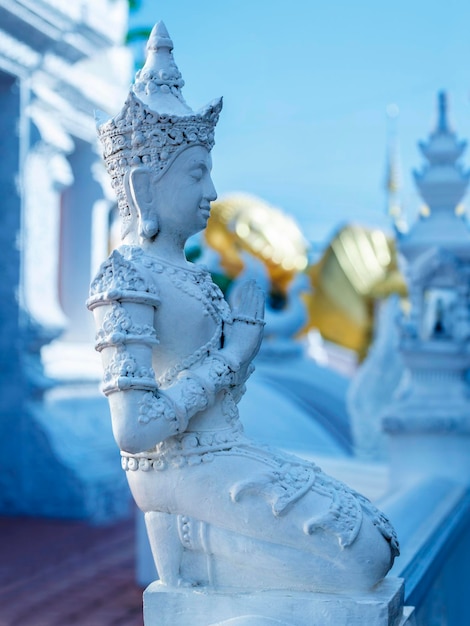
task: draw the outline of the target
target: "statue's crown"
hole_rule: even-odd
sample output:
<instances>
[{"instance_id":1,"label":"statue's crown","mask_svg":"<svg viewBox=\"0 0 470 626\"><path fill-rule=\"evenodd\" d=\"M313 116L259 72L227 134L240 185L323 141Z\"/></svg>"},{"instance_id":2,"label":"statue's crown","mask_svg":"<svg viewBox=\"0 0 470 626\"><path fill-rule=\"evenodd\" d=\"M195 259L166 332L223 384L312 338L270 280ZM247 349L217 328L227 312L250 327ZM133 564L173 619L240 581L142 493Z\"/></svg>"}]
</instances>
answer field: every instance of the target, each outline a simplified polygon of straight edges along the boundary
<instances>
[{"instance_id":1,"label":"statue's crown","mask_svg":"<svg viewBox=\"0 0 470 626\"><path fill-rule=\"evenodd\" d=\"M104 148L103 156L115 190L121 215L124 221L131 218L123 183L125 173L131 166L146 165L158 175L163 174L181 151L193 145L201 145L211 150L214 144L214 131L222 105L222 99L215 100L196 113L185 102L181 92L184 82L174 60L172 52L173 43L163 22L158 22L152 30L147 46L147 57L144 67L138 71L128 97L121 111L114 117L106 121L98 120L98 134Z\"/></svg>"}]
</instances>

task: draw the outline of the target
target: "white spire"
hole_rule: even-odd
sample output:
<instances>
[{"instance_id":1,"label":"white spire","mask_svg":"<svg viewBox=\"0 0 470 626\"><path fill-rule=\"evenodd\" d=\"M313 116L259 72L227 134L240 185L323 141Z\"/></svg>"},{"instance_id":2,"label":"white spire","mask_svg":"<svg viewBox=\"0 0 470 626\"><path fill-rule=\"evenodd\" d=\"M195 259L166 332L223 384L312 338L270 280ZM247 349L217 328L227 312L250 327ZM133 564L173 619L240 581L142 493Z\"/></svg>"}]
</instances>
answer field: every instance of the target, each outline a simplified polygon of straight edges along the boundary
<instances>
[{"instance_id":1,"label":"white spire","mask_svg":"<svg viewBox=\"0 0 470 626\"><path fill-rule=\"evenodd\" d=\"M429 210L428 215L423 215L412 226L408 234L400 239L400 250L410 260L431 247L438 247L466 257L470 256L470 233L467 225L455 211L462 200L470 180L470 171L465 171L459 161L466 147L466 142L458 140L455 133L450 128L447 109L447 99L444 92L439 92L438 97L438 110L436 127L426 142L420 142L419 147L427 162L420 170L414 172L415 181L421 196Z\"/></svg>"},{"instance_id":2,"label":"white spire","mask_svg":"<svg viewBox=\"0 0 470 626\"><path fill-rule=\"evenodd\" d=\"M438 93L438 118L437 122L436 133L446 134L449 133L448 114L448 107L447 96L446 92L442 91Z\"/></svg>"},{"instance_id":3,"label":"white spire","mask_svg":"<svg viewBox=\"0 0 470 626\"><path fill-rule=\"evenodd\" d=\"M436 128L430 136L428 141L419 143L420 150L428 162L419 172L415 170L414 175L417 186L424 201L431 211L444 211L453 212L464 196L469 180L470 172L464 172L458 161L466 148L466 142L457 140L455 133L450 130L447 112L447 98L445 92L439 92L438 97L438 114Z\"/></svg>"}]
</instances>

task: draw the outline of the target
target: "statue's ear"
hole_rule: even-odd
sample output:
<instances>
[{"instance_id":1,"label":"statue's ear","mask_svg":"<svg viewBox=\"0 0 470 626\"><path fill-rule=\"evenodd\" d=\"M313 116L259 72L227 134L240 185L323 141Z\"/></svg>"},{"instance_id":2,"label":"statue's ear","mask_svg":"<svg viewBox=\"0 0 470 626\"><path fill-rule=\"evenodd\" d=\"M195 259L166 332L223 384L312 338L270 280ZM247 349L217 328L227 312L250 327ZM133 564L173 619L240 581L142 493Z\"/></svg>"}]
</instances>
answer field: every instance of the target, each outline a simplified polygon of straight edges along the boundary
<instances>
[{"instance_id":1,"label":"statue's ear","mask_svg":"<svg viewBox=\"0 0 470 626\"><path fill-rule=\"evenodd\" d=\"M159 228L154 195L152 188L152 173L147 167L138 167L131 170L127 175L127 184L133 204L136 210L139 221L139 235L147 239L152 239L157 235Z\"/></svg>"}]
</instances>

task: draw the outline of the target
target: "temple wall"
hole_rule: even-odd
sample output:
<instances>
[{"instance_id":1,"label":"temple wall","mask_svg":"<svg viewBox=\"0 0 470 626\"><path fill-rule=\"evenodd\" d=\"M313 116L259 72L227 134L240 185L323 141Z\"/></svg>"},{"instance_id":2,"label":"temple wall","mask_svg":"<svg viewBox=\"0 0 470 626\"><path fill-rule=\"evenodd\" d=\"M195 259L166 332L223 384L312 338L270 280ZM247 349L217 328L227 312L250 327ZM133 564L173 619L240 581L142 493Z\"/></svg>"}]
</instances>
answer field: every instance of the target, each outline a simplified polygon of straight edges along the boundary
<instances>
[{"instance_id":1,"label":"temple wall","mask_svg":"<svg viewBox=\"0 0 470 626\"><path fill-rule=\"evenodd\" d=\"M3 155L0 182L2 203L0 237L2 241L0 331L0 513L82 518L103 521L129 514L129 494L114 445L106 404L98 389L98 374L93 369L93 332L85 304L93 265L105 257L108 237L105 227L95 228L99 205L109 212L111 204L97 145L94 117L94 109L114 111L122 100L122 84L127 85L130 59L121 46L127 27L128 4L124 0L71 3L60 0L39 0L35 3L0 1L0 147Z\"/></svg>"},{"instance_id":2,"label":"temple wall","mask_svg":"<svg viewBox=\"0 0 470 626\"><path fill-rule=\"evenodd\" d=\"M20 310L17 296L21 269L19 243L21 219L21 199L18 186L19 177L20 145L18 133L20 112L20 91L15 76L0 70L0 107L2 111L0 118L0 149L3 156L0 172L0 188L2 192L2 205L0 215L1 266L0 297L2 304L0 311L0 437L2 453L2 462L9 471L0 473L0 507L5 510L16 497L15 493L18 488L13 479L14 455L22 432L24 404L23 386L25 382L21 359Z\"/></svg>"}]
</instances>

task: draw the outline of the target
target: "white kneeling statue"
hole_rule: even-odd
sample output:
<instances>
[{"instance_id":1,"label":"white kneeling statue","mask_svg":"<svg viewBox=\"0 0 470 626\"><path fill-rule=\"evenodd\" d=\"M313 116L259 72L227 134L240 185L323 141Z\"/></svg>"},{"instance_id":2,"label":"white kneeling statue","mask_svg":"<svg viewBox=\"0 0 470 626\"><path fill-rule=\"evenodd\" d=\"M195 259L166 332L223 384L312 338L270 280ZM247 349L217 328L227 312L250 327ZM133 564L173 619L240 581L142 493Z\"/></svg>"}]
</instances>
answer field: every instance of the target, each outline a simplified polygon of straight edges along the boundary
<instances>
[{"instance_id":1,"label":"white kneeling statue","mask_svg":"<svg viewBox=\"0 0 470 626\"><path fill-rule=\"evenodd\" d=\"M114 434L122 453L122 462L136 503L144 511L150 541L160 580L156 588L159 603L172 597L169 617L159 608L158 624L269 623L305 623L292 617L288 621L252 605L236 613L191 609L191 598L223 593L237 594L276 591L292 599L292 592L365 594L386 575L398 550L395 534L387 519L365 498L322 472L316 465L254 443L244 436L237 408L262 337L264 300L254 281L240 288L236 307L231 310L207 271L186 261L184 250L186 240L205 227L216 193L211 178L211 151L222 100L216 100L196 114L188 107L181 94L183 81L172 57L173 44L162 22L152 30L145 67L139 71L122 111L98 127L106 165L116 192L122 221L122 246L111 253L92 282L88 307L93 311L97 328L97 348L102 354L104 370L103 389L109 400ZM153 623L150 608L145 623ZM320 624L330 623L323 614Z\"/></svg>"}]
</instances>

